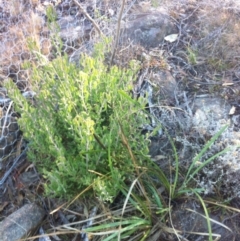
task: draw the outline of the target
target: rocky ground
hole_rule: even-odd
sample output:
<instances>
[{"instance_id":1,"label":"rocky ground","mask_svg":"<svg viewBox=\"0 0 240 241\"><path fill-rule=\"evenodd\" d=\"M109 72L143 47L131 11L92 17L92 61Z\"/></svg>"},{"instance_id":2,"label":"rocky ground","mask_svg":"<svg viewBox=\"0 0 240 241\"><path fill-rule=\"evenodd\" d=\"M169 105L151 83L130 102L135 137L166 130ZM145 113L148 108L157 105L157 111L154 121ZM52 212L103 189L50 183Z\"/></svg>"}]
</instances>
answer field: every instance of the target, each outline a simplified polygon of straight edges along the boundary
<instances>
[{"instance_id":1,"label":"rocky ground","mask_svg":"<svg viewBox=\"0 0 240 241\"><path fill-rule=\"evenodd\" d=\"M169 173L170 165L174 166L172 159L172 150L169 136L175 141L181 169L186 172L192 160L202 149L205 143L225 125L230 126L213 145L202 159L207 159L227 147L232 147L232 151L222 155L207 166L195 177L195 186L204 188L211 212L211 218L227 226L228 229L215 223L212 230L221 236L219 240L240 240L239 226L240 190L239 182L240 156L239 150L240 86L239 38L240 40L239 5L236 1L229 2L204 0L200 1L189 0L175 1L128 1L125 6L121 24L121 32L119 42L114 60L114 64L124 67L133 59L142 65L135 83L135 96L147 95L149 111L152 125L145 128L155 128L158 124L162 126L157 136L153 138L150 147L150 153L154 161L158 163L165 172ZM50 60L54 57L50 39L51 35L46 22L46 9L48 5L53 5L57 12L57 22L60 28L60 35L64 43L63 51L67 53L71 62L79 63L80 53L85 52L90 54L94 45L99 37L99 29L105 36L116 36L117 17L121 6L120 1L79 1L80 7L74 0L50 1L17 1L10 5L2 0L0 6L0 81L11 77L25 96L31 96L31 74L23 68L24 60L34 60L28 48L28 39L33 39L43 55ZM60 209L50 216L49 211L58 208L62 202L43 197L42 179L35 168L25 156L14 169L4 183L0 183L0 213L2 222L0 240L16 240L29 233L20 231L12 238L12 227L8 219L17 221L20 215L21 223L26 223L25 230L34 230L30 236L39 234L37 227L41 223L41 232L68 222L72 219L77 219L77 215L68 213ZM21 138L21 132L17 124L18 114L13 111L12 104L5 89L1 87L1 129L0 150L1 178L10 169L15 159L24 149L26 144ZM206 240L206 236L197 233L208 233L205 220L199 213L203 213L201 206L192 197L173 200L172 222L168 224L177 230L181 230L182 240ZM232 210L217 209L210 205L215 202L232 206ZM76 203L69 208L74 212L83 213L83 204ZM80 235L68 235L64 240L81 240ZM168 233L164 240L177 240L175 234ZM26 224L30 217L40 222L32 226ZM60 240L56 233L51 240ZM28 212L40 214L32 217ZM98 29L87 16L92 18ZM28 203L38 203L37 207ZM18 151L15 155L9 155Z\"/></svg>"}]
</instances>

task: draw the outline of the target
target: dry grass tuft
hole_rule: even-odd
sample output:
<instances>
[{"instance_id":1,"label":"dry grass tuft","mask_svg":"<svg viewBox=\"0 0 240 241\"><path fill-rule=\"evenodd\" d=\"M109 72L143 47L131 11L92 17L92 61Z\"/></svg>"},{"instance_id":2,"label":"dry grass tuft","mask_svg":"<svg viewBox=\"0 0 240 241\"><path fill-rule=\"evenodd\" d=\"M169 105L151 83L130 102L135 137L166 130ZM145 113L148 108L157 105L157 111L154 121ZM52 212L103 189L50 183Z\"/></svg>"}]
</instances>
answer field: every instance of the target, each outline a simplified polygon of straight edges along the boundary
<instances>
[{"instance_id":1,"label":"dry grass tuft","mask_svg":"<svg viewBox=\"0 0 240 241\"><path fill-rule=\"evenodd\" d=\"M31 10L26 11L21 14L16 18L11 18L6 32L1 35L0 52L0 63L1 61L0 70L0 75L2 80L8 77L13 78L16 82L24 79L28 79L27 73L23 70L22 66L24 62L32 59L31 55L31 51L29 48L29 42L34 43L36 49L40 51L43 54L47 56L50 54L51 48L51 43L49 38L41 36L44 26L44 22L43 18L30 9Z\"/></svg>"},{"instance_id":2,"label":"dry grass tuft","mask_svg":"<svg viewBox=\"0 0 240 241\"><path fill-rule=\"evenodd\" d=\"M205 60L205 63L210 65L215 71L224 71L228 69L236 70L239 66L239 62L240 46L239 47L240 34L239 9L240 3L235 1L215 1L204 0L200 1L190 0L181 0L173 4L173 0L165 4L170 12L172 17L174 18L183 34L189 34L188 42L186 43L187 47L191 47L195 51L197 51L198 56Z\"/></svg>"}]
</instances>

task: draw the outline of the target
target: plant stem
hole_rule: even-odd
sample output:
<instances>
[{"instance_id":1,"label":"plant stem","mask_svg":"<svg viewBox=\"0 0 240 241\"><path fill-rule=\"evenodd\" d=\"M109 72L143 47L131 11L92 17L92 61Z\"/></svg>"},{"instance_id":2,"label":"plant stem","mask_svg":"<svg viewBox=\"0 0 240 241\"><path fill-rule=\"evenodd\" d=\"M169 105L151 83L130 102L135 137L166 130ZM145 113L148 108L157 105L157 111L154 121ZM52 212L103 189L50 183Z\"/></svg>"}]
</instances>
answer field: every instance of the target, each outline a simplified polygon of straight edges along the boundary
<instances>
[{"instance_id":1,"label":"plant stem","mask_svg":"<svg viewBox=\"0 0 240 241\"><path fill-rule=\"evenodd\" d=\"M74 1L78 6L83 13L90 22L91 20L91 22L94 26L99 34L100 35L102 36L103 34L99 27L92 17L84 10L80 3L79 3L75 0Z\"/></svg>"},{"instance_id":2,"label":"plant stem","mask_svg":"<svg viewBox=\"0 0 240 241\"><path fill-rule=\"evenodd\" d=\"M113 61L113 60L115 56L116 51L119 40L120 32L121 22L124 8L125 4L125 0L122 0L121 10L120 11L117 24L117 33L115 41L113 50L110 62L110 66L112 65Z\"/></svg>"}]
</instances>

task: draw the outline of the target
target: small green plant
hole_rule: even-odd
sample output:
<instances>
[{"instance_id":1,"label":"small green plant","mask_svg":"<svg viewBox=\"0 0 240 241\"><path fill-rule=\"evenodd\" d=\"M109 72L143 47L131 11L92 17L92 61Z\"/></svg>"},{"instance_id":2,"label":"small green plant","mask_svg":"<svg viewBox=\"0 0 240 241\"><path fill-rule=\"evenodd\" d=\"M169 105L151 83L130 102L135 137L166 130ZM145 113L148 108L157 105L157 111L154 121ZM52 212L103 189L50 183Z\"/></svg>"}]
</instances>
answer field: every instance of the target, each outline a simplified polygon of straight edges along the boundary
<instances>
[{"instance_id":1,"label":"small green plant","mask_svg":"<svg viewBox=\"0 0 240 241\"><path fill-rule=\"evenodd\" d=\"M32 89L36 94L34 106L24 98L11 80L6 84L9 94L14 101L16 110L22 114L19 123L26 139L30 141L28 155L30 160L34 161L46 180L46 192L51 195L71 198L85 188L91 186L98 197L102 199L111 201L116 195L122 182L133 179L137 169L141 168L145 157L148 153L148 142L140 132L140 127L148 122L144 110L146 103L144 99L132 99L130 93L134 76L138 67L133 65L131 69L122 70L114 66L109 69L104 64L104 46L107 42L96 47L92 57L82 55L80 63L80 69L73 64L69 63L67 56L58 55L52 62L47 62L38 55L39 60L38 67L32 66ZM122 131L127 138L131 149L136 155L137 163L133 163L131 156L124 145L120 134Z\"/></svg>"},{"instance_id":2,"label":"small green plant","mask_svg":"<svg viewBox=\"0 0 240 241\"><path fill-rule=\"evenodd\" d=\"M184 181L182 185L179 190L184 190L185 188L190 186L190 182L192 181L194 176L200 172L203 168L216 159L220 156L231 150L230 146L226 148L207 159L201 162L201 160L203 156L211 146L228 127L228 125L225 125L207 142L200 152L193 160L190 166L186 175L185 176ZM198 190L201 192L201 189ZM196 164L199 163L201 164Z\"/></svg>"},{"instance_id":3,"label":"small green plant","mask_svg":"<svg viewBox=\"0 0 240 241\"><path fill-rule=\"evenodd\" d=\"M230 62L226 60L224 60L221 58L217 58L209 57L207 60L208 65L215 69L217 71L226 71L226 70L231 68L232 67Z\"/></svg>"},{"instance_id":4,"label":"small green plant","mask_svg":"<svg viewBox=\"0 0 240 241\"><path fill-rule=\"evenodd\" d=\"M160 3L156 0L151 0L151 3L154 8L155 8L159 7Z\"/></svg>"},{"instance_id":5,"label":"small green plant","mask_svg":"<svg viewBox=\"0 0 240 241\"><path fill-rule=\"evenodd\" d=\"M79 194L86 194L86 190L98 197L102 201L113 201L120 191L126 198L120 215L114 221L85 230L87 232L112 230L110 237L114 239L120 236L127 237L141 230L141 235L146 237L151 234L152 219L156 218L163 221L168 212L171 213L171 208L165 197L158 193L158 189L163 187L170 200L191 193L198 195L203 192L203 188L196 188L192 182L194 176L205 166L215 158L227 151L223 151L203 162L200 166L195 166L214 142L227 127L222 128L205 146L195 158L189 168L187 173L181 173L184 177L183 183L179 183L180 170L177 150L172 141L173 152L175 159L175 168L171 175L172 182L167 178L160 168L151 161L148 155L148 138L141 134L140 127L148 122L147 116L144 111L146 103L144 98L134 99L130 96L132 88L132 82L138 66L132 64L130 69L121 70L115 66L109 68L103 64L104 60L104 45L108 46L108 42L96 46L93 57L82 55L79 68L69 62L67 56L63 56L59 53L56 59L48 63L45 58L38 54L38 67L32 64L32 89L37 93L33 104L23 97L13 82L9 81L5 84L9 91L9 95L14 101L16 110L22 114L19 123L26 139L30 141L28 155L30 160L34 161L39 170L45 178L46 182L45 186L46 194L70 199ZM134 210L132 217L126 217L124 213L127 206ZM116 234L116 227L122 231ZM161 228L166 228L160 221Z\"/></svg>"},{"instance_id":6,"label":"small green plant","mask_svg":"<svg viewBox=\"0 0 240 241\"><path fill-rule=\"evenodd\" d=\"M187 49L187 56L188 62L192 65L196 65L197 63L197 52L193 50L189 47Z\"/></svg>"}]
</instances>

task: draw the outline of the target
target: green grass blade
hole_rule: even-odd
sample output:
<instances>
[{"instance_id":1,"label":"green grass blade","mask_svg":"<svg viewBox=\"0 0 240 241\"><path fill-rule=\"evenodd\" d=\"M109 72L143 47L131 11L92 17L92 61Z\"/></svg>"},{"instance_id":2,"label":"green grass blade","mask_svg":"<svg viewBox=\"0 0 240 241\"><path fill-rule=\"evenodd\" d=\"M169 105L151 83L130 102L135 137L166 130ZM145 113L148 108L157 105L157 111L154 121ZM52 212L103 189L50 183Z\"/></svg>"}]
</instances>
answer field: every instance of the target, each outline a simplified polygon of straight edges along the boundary
<instances>
[{"instance_id":1,"label":"green grass blade","mask_svg":"<svg viewBox=\"0 0 240 241\"><path fill-rule=\"evenodd\" d=\"M213 160L219 156L229 151L232 148L225 148L224 150L216 154L207 160L199 166L196 170L191 173L189 177L185 182L185 186L187 185L190 180L191 180L193 176L199 172L202 168L208 164Z\"/></svg>"},{"instance_id":2,"label":"green grass blade","mask_svg":"<svg viewBox=\"0 0 240 241\"><path fill-rule=\"evenodd\" d=\"M118 93L127 100L134 105L139 106L137 107L141 107L140 103L128 95L125 91L119 90L118 89Z\"/></svg>"},{"instance_id":3,"label":"green grass blade","mask_svg":"<svg viewBox=\"0 0 240 241\"><path fill-rule=\"evenodd\" d=\"M156 190L155 187L151 186L149 186L149 188L151 191L154 201L157 205L158 208L162 209L163 207L162 203L159 197L159 195Z\"/></svg>"},{"instance_id":4,"label":"green grass blade","mask_svg":"<svg viewBox=\"0 0 240 241\"><path fill-rule=\"evenodd\" d=\"M107 229L118 228L119 226L120 225L124 226L125 225L143 225L150 224L147 220L135 217L131 217L133 218L131 219L120 221L118 221L110 223L99 225L94 227L90 227L83 230L85 232L91 232L104 231L102 230Z\"/></svg>"},{"instance_id":5,"label":"green grass blade","mask_svg":"<svg viewBox=\"0 0 240 241\"><path fill-rule=\"evenodd\" d=\"M213 241L212 236L212 231L211 224L208 212L205 204L203 200L198 193L193 190L192 190L198 198L200 201L203 207L205 213L207 224L209 235L209 241Z\"/></svg>"},{"instance_id":6,"label":"green grass blade","mask_svg":"<svg viewBox=\"0 0 240 241\"><path fill-rule=\"evenodd\" d=\"M87 228L83 230L86 233L90 233L96 236L110 235L108 237L104 239L104 241L115 240L117 240L120 232L122 238L129 236L134 232L141 229L146 229L146 227L150 227L151 226L150 221L144 220L145 219L136 218L132 217L132 219L128 220L114 222L96 226L94 227ZM121 227L120 229L118 228Z\"/></svg>"},{"instance_id":7,"label":"green grass blade","mask_svg":"<svg viewBox=\"0 0 240 241\"><path fill-rule=\"evenodd\" d=\"M165 132L168 137L168 141L169 140L172 147L174 156L175 164L175 170L174 181L172 185L170 183L169 188L169 195L172 199L175 195L175 191L177 186L179 173L179 160L177 150L173 141L171 137L168 133L166 129L164 127ZM171 169L170 171L170 175L172 176Z\"/></svg>"},{"instance_id":8,"label":"green grass blade","mask_svg":"<svg viewBox=\"0 0 240 241\"><path fill-rule=\"evenodd\" d=\"M123 228L121 230L117 229L115 230L113 234L112 234L108 237L105 239L103 240L106 241L118 240L117 237L119 234L120 231L122 239L128 237L133 233L142 228L146 228L146 226L150 226L149 224L141 222L137 222L133 224Z\"/></svg>"},{"instance_id":9,"label":"green grass blade","mask_svg":"<svg viewBox=\"0 0 240 241\"><path fill-rule=\"evenodd\" d=\"M228 125L226 125L217 133L209 140L201 151L194 159L192 163L189 168L185 178L185 180L189 180L189 176L193 174L192 171L195 165L201 158L206 152L208 148L212 145L223 132L227 129ZM206 162L210 163L209 162L208 159ZM186 181L183 183L186 184ZM213 160L212 157L211 160ZM201 169L200 167L199 171Z\"/></svg>"},{"instance_id":10,"label":"green grass blade","mask_svg":"<svg viewBox=\"0 0 240 241\"><path fill-rule=\"evenodd\" d=\"M175 173L173 185L171 185L170 193L170 197L173 198L175 194L176 187L177 187L179 172L179 161L177 151L175 146L171 137L169 135L169 140L173 149L175 162Z\"/></svg>"},{"instance_id":11,"label":"green grass blade","mask_svg":"<svg viewBox=\"0 0 240 241\"><path fill-rule=\"evenodd\" d=\"M151 209L150 211L148 204L147 206L146 201L134 193L132 191L131 196L133 197L129 197L129 201L135 208L135 209L140 211L143 216L144 214L145 219L149 220L149 219L151 216ZM126 197L128 194L125 190L121 190Z\"/></svg>"},{"instance_id":12,"label":"green grass blade","mask_svg":"<svg viewBox=\"0 0 240 241\"><path fill-rule=\"evenodd\" d=\"M184 194L191 193L191 195L193 190L198 193L200 193L204 192L205 189L203 188L197 188L191 189L193 188L189 189L184 189L178 190L178 191L175 196L176 197L180 196Z\"/></svg>"},{"instance_id":13,"label":"green grass blade","mask_svg":"<svg viewBox=\"0 0 240 241\"><path fill-rule=\"evenodd\" d=\"M153 167L148 168L148 172L147 173L150 177L154 177L154 179L156 179L160 181L161 183L165 188L167 192L170 192L170 188L171 184L170 184L168 179L164 173L161 169L156 163L152 162Z\"/></svg>"}]
</instances>

